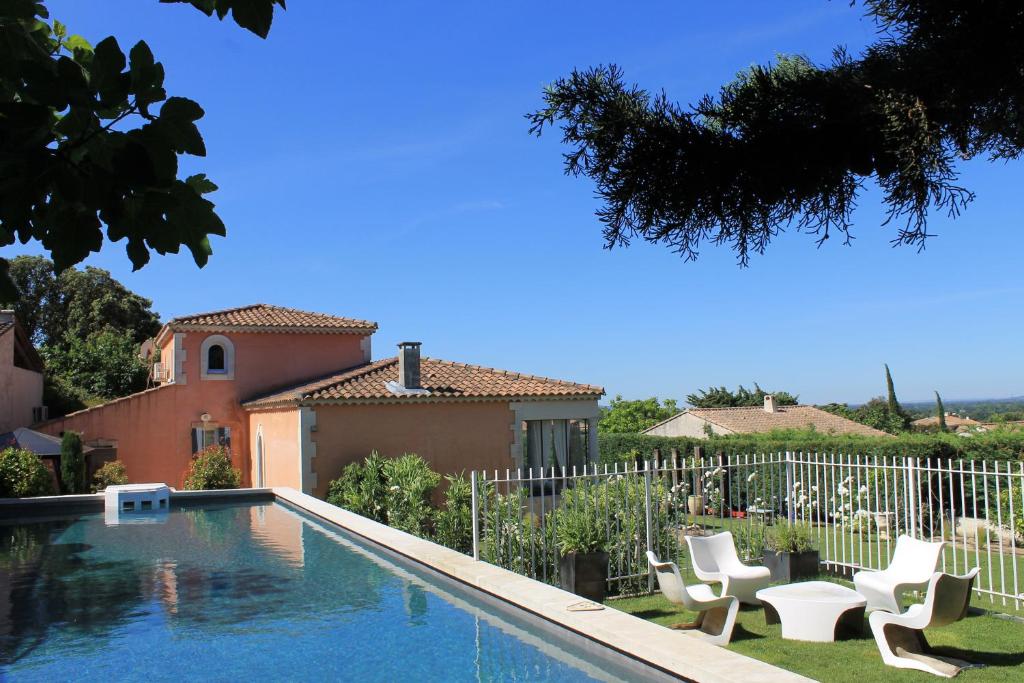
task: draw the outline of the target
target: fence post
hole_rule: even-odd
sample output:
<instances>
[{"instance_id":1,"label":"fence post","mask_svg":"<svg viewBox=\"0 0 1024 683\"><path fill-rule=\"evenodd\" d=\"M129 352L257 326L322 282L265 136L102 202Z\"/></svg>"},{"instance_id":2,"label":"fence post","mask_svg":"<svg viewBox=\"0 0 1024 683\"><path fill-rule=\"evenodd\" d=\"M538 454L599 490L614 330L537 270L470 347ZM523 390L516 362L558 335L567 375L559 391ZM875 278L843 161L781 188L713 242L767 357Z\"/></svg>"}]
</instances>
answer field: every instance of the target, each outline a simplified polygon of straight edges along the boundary
<instances>
[{"instance_id":1,"label":"fence post","mask_svg":"<svg viewBox=\"0 0 1024 683\"><path fill-rule=\"evenodd\" d=\"M648 551L656 550L653 547L653 528L651 490L651 474L649 463L646 461L644 479L645 503L646 549ZM648 591L653 593L654 581L653 568L647 563L645 558L648 570Z\"/></svg>"},{"instance_id":2,"label":"fence post","mask_svg":"<svg viewBox=\"0 0 1024 683\"><path fill-rule=\"evenodd\" d=\"M473 560L480 560L479 543L479 528L478 513L479 511L477 470L471 471L471 504L472 526L472 544Z\"/></svg>"},{"instance_id":3,"label":"fence post","mask_svg":"<svg viewBox=\"0 0 1024 683\"><path fill-rule=\"evenodd\" d=\"M792 452L786 450L785 455L786 485L787 489L785 498L787 509L787 519L790 524L795 523L795 508L794 504L795 500L794 483L794 465Z\"/></svg>"},{"instance_id":4,"label":"fence post","mask_svg":"<svg viewBox=\"0 0 1024 683\"><path fill-rule=\"evenodd\" d=\"M916 476L915 465L916 457L908 457L905 458L907 474L906 481L906 494L909 504L909 510L910 518L906 527L909 531L909 535L914 538L918 538L917 527L917 500L918 494L916 482Z\"/></svg>"}]
</instances>

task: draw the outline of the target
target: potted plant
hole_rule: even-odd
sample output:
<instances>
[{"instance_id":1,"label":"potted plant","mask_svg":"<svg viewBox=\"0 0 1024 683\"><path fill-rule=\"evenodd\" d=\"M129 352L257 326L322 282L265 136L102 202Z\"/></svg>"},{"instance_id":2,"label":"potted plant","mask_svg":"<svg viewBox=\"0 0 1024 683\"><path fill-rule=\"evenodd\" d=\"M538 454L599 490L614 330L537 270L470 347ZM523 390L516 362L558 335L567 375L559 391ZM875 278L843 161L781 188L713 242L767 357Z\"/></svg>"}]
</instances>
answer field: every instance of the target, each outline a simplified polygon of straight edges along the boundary
<instances>
[{"instance_id":1,"label":"potted plant","mask_svg":"<svg viewBox=\"0 0 1024 683\"><path fill-rule=\"evenodd\" d=\"M819 572L819 552L815 545L815 539L810 524L783 522L774 526L765 539L764 565L770 569L772 582L791 582L795 580L814 578Z\"/></svg>"},{"instance_id":2,"label":"potted plant","mask_svg":"<svg viewBox=\"0 0 1024 683\"><path fill-rule=\"evenodd\" d=\"M602 602L606 596L608 572L608 561L606 530L593 496L588 494L589 485L582 485L564 493L560 506L555 512L555 528L559 553L559 572L561 588L598 603Z\"/></svg>"}]
</instances>

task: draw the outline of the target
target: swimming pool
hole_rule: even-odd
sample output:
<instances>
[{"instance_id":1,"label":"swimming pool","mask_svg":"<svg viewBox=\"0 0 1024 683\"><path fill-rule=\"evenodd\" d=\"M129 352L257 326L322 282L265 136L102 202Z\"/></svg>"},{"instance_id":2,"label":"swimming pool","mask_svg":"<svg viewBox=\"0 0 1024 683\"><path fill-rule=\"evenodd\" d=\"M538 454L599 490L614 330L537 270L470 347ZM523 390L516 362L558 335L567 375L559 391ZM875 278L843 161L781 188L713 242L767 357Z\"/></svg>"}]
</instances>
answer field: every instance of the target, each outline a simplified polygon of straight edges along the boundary
<instances>
[{"instance_id":1,"label":"swimming pool","mask_svg":"<svg viewBox=\"0 0 1024 683\"><path fill-rule=\"evenodd\" d=\"M13 681L56 680L241 680L255 677L286 680L433 681L617 681L647 678L612 658L595 657L593 650L555 635L551 628L518 616L390 557L334 526L276 503L186 506L142 524L105 525L103 514L88 514L0 524L0 679Z\"/></svg>"}]
</instances>

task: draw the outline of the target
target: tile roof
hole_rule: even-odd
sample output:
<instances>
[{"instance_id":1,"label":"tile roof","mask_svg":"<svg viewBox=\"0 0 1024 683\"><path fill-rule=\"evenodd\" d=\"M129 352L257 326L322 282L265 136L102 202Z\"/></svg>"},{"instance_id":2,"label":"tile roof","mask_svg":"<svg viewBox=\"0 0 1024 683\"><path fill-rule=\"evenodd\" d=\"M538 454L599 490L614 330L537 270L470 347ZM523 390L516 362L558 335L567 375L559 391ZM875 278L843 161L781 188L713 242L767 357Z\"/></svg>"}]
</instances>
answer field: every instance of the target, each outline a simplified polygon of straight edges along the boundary
<instances>
[{"instance_id":1,"label":"tile roof","mask_svg":"<svg viewBox=\"0 0 1024 683\"><path fill-rule=\"evenodd\" d=\"M399 378L397 356L368 364L327 377L245 402L243 406L251 408L302 402L391 402L412 403L436 400L467 399L474 400L524 398L595 398L605 394L602 387L540 377L466 364L429 358L421 358L421 386L430 392L422 395L398 396L387 388L387 382L397 382Z\"/></svg>"},{"instance_id":2,"label":"tile roof","mask_svg":"<svg viewBox=\"0 0 1024 683\"><path fill-rule=\"evenodd\" d=\"M950 414L945 416L945 420L947 427L951 428L961 426L976 426L981 424L980 422L972 419ZM938 426L939 422L937 415L915 420L910 424L916 427L927 427Z\"/></svg>"},{"instance_id":3,"label":"tile roof","mask_svg":"<svg viewBox=\"0 0 1024 683\"><path fill-rule=\"evenodd\" d=\"M810 426L821 433L857 434L867 436L888 436L887 433L809 405L777 406L774 413L766 412L762 406L719 408L692 408L680 414L689 413L713 423L735 433L746 433L765 432L781 429L806 429Z\"/></svg>"},{"instance_id":4,"label":"tile roof","mask_svg":"<svg viewBox=\"0 0 1024 683\"><path fill-rule=\"evenodd\" d=\"M265 304L256 304L247 306L185 316L172 319L167 324L171 329L192 328L247 328L305 330L320 332L362 331L371 332L377 330L377 324L374 322L330 315Z\"/></svg>"}]
</instances>

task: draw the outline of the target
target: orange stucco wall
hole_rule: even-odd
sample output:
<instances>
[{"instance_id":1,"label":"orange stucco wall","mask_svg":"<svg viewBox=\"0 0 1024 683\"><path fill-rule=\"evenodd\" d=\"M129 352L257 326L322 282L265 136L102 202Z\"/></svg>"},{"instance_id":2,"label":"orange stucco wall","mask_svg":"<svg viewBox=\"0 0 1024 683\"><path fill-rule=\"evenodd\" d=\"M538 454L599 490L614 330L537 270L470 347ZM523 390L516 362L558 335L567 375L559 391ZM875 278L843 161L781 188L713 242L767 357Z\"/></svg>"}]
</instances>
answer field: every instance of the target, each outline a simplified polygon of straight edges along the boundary
<instances>
[{"instance_id":1,"label":"orange stucco wall","mask_svg":"<svg viewBox=\"0 0 1024 683\"><path fill-rule=\"evenodd\" d=\"M250 478L254 485L258 485L257 472L257 433L261 433L263 438L264 466L264 480L263 485L269 487L280 486L291 487L301 491L299 460L299 413L296 408L254 412L249 415L251 466Z\"/></svg>"},{"instance_id":2,"label":"orange stucco wall","mask_svg":"<svg viewBox=\"0 0 1024 683\"><path fill-rule=\"evenodd\" d=\"M117 457L125 463L129 479L133 482L164 482L181 488L191 461L191 428L202 424L199 417L205 413L211 415L211 425L230 428L233 462L243 473L243 485L251 485L253 469L249 448L254 442L249 429L250 415L240 407L241 402L256 395L360 364L366 360L361 335L334 334L188 332L181 339L185 358L178 382L49 422L39 429L53 435L69 429L81 432L86 443L103 438L117 442ZM220 334L230 339L234 347L233 379L202 379L200 361L202 341L211 334ZM161 350L161 361L174 364L172 335Z\"/></svg>"},{"instance_id":3,"label":"orange stucco wall","mask_svg":"<svg viewBox=\"0 0 1024 683\"><path fill-rule=\"evenodd\" d=\"M483 403L453 402L412 405L325 405L316 407L316 431L311 435L316 447L312 465L317 477L316 496L324 497L330 481L338 476L345 465L364 459L373 449L386 456L397 456L407 452L417 453L427 461L436 472L455 473L472 469L504 469L513 466L510 450L513 439L514 414L507 402L489 402Z\"/></svg>"},{"instance_id":4,"label":"orange stucco wall","mask_svg":"<svg viewBox=\"0 0 1024 683\"><path fill-rule=\"evenodd\" d=\"M42 405L43 379L42 374L14 366L14 352L15 336L14 329L0 335L0 434L21 427L29 426L32 422L32 408Z\"/></svg>"}]
</instances>

